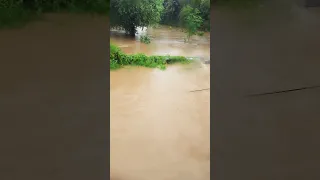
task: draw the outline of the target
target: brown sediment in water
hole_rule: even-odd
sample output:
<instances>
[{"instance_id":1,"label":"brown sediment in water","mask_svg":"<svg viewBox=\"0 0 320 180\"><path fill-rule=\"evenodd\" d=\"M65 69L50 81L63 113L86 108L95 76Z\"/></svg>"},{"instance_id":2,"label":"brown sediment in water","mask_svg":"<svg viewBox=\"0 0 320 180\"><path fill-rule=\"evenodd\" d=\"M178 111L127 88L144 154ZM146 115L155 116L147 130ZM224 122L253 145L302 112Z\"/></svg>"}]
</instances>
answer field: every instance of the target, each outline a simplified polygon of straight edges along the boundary
<instances>
[{"instance_id":1,"label":"brown sediment in water","mask_svg":"<svg viewBox=\"0 0 320 180\"><path fill-rule=\"evenodd\" d=\"M210 88L210 67L200 62L187 65L173 65L164 70L135 67L126 67L122 69L110 72L111 124L111 178L130 180L178 180L182 179L189 180L210 180L210 91L191 92L201 89ZM119 46L127 54L143 53L149 55L174 55L190 57L196 57L202 60L210 60L210 38L207 32L203 37L195 36L188 43L184 43L185 34L178 29L163 26L148 29L147 33L152 39L151 44L146 45L139 41L139 36L146 33L141 31L134 39L116 31L111 31L111 42Z\"/></svg>"},{"instance_id":2,"label":"brown sediment in water","mask_svg":"<svg viewBox=\"0 0 320 180\"><path fill-rule=\"evenodd\" d=\"M210 180L210 91L205 91L194 93L188 92L196 89L207 88L210 84L210 66L199 66L194 64L182 65L169 66L167 70L163 71L156 69L130 67L111 72L111 89L110 94L111 102L111 135L111 155L111 177L116 178L130 180L161 180L165 179L170 180L178 180L182 179L189 180Z\"/></svg>"}]
</instances>

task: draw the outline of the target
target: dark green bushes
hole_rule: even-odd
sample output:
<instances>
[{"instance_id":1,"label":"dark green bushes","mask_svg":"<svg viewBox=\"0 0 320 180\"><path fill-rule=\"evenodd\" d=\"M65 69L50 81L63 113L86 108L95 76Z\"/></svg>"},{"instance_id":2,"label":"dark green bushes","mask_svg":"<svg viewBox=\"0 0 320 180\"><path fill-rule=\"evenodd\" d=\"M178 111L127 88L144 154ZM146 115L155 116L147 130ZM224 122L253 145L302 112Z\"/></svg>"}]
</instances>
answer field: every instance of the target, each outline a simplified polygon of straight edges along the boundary
<instances>
[{"instance_id":1,"label":"dark green bushes","mask_svg":"<svg viewBox=\"0 0 320 180\"><path fill-rule=\"evenodd\" d=\"M22 25L26 22L33 19L42 13L51 12L75 12L88 13L107 14L109 10L109 0L0 0L0 27Z\"/></svg>"},{"instance_id":2,"label":"dark green bushes","mask_svg":"<svg viewBox=\"0 0 320 180\"><path fill-rule=\"evenodd\" d=\"M147 56L143 54L140 54L128 55L122 52L117 46L110 44L110 68L111 70L120 68L123 66L129 65L134 66L141 66L153 68L157 68L164 69L166 68L166 64L181 63L187 63L190 61L186 58L181 56Z\"/></svg>"},{"instance_id":3,"label":"dark green bushes","mask_svg":"<svg viewBox=\"0 0 320 180\"><path fill-rule=\"evenodd\" d=\"M183 26L185 30L187 35L187 40L189 40L191 36L196 35L199 30L199 29L203 23L203 20L201 16L200 17L201 13L197 8L192 8L191 6L187 5L183 7L180 13L180 17L182 24L182 28Z\"/></svg>"},{"instance_id":4,"label":"dark green bushes","mask_svg":"<svg viewBox=\"0 0 320 180\"><path fill-rule=\"evenodd\" d=\"M0 27L5 27L11 25L13 26L17 26L21 24L19 20L18 22L17 19L21 20L23 22L27 21L31 16L29 11L23 9L22 6L23 5L22 1L12 0L0 0Z\"/></svg>"},{"instance_id":5,"label":"dark green bushes","mask_svg":"<svg viewBox=\"0 0 320 180\"><path fill-rule=\"evenodd\" d=\"M24 23L29 21L35 18L35 14L28 10L24 10L20 8L22 7L10 7L8 8L0 7L0 27L6 27L10 26L11 27L15 27L22 26Z\"/></svg>"},{"instance_id":6,"label":"dark green bushes","mask_svg":"<svg viewBox=\"0 0 320 180\"><path fill-rule=\"evenodd\" d=\"M165 25L176 26L180 26L184 24L184 22L185 18L181 18L180 15L187 16L189 12L190 14L191 12L190 11L186 13L182 12L184 10L188 10L193 9L194 12L197 11L199 12L195 14L200 17L195 18L197 19L192 18L192 20L198 21L198 19L202 19L200 25L199 30L204 31L210 31L210 0L164 0L163 7L164 5L164 11L162 12L161 19L160 23ZM190 8L185 8L188 6ZM196 22L197 24L200 22Z\"/></svg>"},{"instance_id":7,"label":"dark green bushes","mask_svg":"<svg viewBox=\"0 0 320 180\"><path fill-rule=\"evenodd\" d=\"M157 24L160 20L160 16L163 9L163 0L111 0L110 5L110 27L115 28L121 28L125 30L127 34L132 36L136 36L135 35L137 31L137 27L146 27L151 26Z\"/></svg>"},{"instance_id":8,"label":"dark green bushes","mask_svg":"<svg viewBox=\"0 0 320 180\"><path fill-rule=\"evenodd\" d=\"M23 3L23 7L26 8L38 11L45 12L54 12L65 11L86 12L99 13L106 14L108 11L109 5L109 1L105 0L24 0Z\"/></svg>"}]
</instances>

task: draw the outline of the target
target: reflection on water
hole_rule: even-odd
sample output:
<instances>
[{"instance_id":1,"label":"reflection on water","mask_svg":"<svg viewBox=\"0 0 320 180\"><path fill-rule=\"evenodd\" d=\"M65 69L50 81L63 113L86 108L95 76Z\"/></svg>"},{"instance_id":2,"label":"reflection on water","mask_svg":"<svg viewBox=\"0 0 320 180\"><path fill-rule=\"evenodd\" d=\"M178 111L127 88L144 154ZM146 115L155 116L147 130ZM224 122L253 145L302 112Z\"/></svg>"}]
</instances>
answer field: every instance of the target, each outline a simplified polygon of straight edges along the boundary
<instances>
[{"instance_id":1,"label":"reflection on water","mask_svg":"<svg viewBox=\"0 0 320 180\"><path fill-rule=\"evenodd\" d=\"M209 110L210 106L209 102L210 94L208 90L195 92L188 92L192 90L210 88L210 67L206 65L196 64L189 65L182 65L170 66L167 70L163 71L156 69L130 67L111 72L111 89L110 93L111 103L111 155L111 178L115 180L117 179L134 180L178 180L182 179L189 180L208 180L210 172L210 129Z\"/></svg>"},{"instance_id":2,"label":"reflection on water","mask_svg":"<svg viewBox=\"0 0 320 180\"><path fill-rule=\"evenodd\" d=\"M176 28L172 28L165 26L160 26L160 27L144 29L138 29L138 33L136 37L132 38L124 35L124 31L111 31L111 42L119 46L126 53L132 54L133 53L144 53L148 55L176 55L192 57L198 57L203 58L207 60L210 59L210 34L206 33L202 36L193 36L188 43L184 43L185 33L180 29ZM147 45L140 42L139 39L140 35L146 35L146 34L152 38L151 44Z\"/></svg>"}]
</instances>

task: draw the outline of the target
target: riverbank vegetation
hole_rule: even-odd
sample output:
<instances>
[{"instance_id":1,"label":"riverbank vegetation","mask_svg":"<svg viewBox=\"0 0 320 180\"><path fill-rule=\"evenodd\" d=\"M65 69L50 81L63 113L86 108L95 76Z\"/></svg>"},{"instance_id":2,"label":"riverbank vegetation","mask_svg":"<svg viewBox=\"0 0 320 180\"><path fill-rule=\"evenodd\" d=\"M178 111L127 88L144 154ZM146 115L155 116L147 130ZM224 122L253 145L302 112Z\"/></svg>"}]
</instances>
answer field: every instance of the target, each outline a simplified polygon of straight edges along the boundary
<instances>
[{"instance_id":1,"label":"riverbank vegetation","mask_svg":"<svg viewBox=\"0 0 320 180\"><path fill-rule=\"evenodd\" d=\"M109 0L50 0L0 0L0 27L7 27L24 25L27 22L39 18L42 13L68 12L77 13L85 13L104 14L108 14L109 10Z\"/></svg>"},{"instance_id":2,"label":"riverbank vegetation","mask_svg":"<svg viewBox=\"0 0 320 180\"><path fill-rule=\"evenodd\" d=\"M162 14L161 15L161 19L160 24L174 26L183 27L187 29L187 31L190 25L186 24L187 23L192 24L194 23L196 25L191 25L193 30L193 28L198 27L195 29L202 31L210 31L210 0L164 0L163 4L164 8L164 10ZM185 18L189 16L188 20Z\"/></svg>"},{"instance_id":3,"label":"riverbank vegetation","mask_svg":"<svg viewBox=\"0 0 320 180\"><path fill-rule=\"evenodd\" d=\"M115 45L111 44L110 45L110 70L113 70L121 68L121 67L130 65L131 66L141 66L153 68L159 68L163 70L166 69L166 65L170 64L179 63L188 63L191 61L186 58L181 56L147 56L143 54L139 54L129 55L122 52L120 48Z\"/></svg>"},{"instance_id":4,"label":"riverbank vegetation","mask_svg":"<svg viewBox=\"0 0 320 180\"><path fill-rule=\"evenodd\" d=\"M110 26L113 28L125 29L126 33L134 37L137 31L137 27L148 27L157 24L160 20L161 14L163 10L163 0L110 0Z\"/></svg>"},{"instance_id":5,"label":"riverbank vegetation","mask_svg":"<svg viewBox=\"0 0 320 180\"><path fill-rule=\"evenodd\" d=\"M188 41L189 40L191 36L198 34L199 34L198 31L201 26L201 25L203 22L203 20L200 15L201 13L198 9L194 8L193 8L189 5L187 5L181 10L180 15L180 19L182 26L185 30L187 36L186 41Z\"/></svg>"},{"instance_id":6,"label":"riverbank vegetation","mask_svg":"<svg viewBox=\"0 0 320 180\"><path fill-rule=\"evenodd\" d=\"M126 33L134 37L137 31L137 27L148 27L153 26L160 23L160 24L167 25L183 27L186 32L188 37L195 35L199 31L210 31L210 0L111 0L110 5L110 24L112 28L124 29Z\"/></svg>"}]
</instances>

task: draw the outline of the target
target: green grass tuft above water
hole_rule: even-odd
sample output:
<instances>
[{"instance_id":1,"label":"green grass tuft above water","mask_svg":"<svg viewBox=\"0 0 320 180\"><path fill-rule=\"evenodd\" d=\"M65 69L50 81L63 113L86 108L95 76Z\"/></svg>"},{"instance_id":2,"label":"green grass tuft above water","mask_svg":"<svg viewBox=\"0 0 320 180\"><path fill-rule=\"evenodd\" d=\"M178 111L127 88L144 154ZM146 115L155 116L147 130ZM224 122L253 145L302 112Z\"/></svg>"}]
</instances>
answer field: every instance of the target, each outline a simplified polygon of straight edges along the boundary
<instances>
[{"instance_id":1,"label":"green grass tuft above water","mask_svg":"<svg viewBox=\"0 0 320 180\"><path fill-rule=\"evenodd\" d=\"M140 54L128 55L122 52L120 48L112 44L110 44L110 69L113 70L118 69L124 66L140 66L152 68L159 68L163 70L166 69L166 65L168 64L181 63L187 63L191 62L186 57L180 56L147 56L143 54Z\"/></svg>"}]
</instances>

